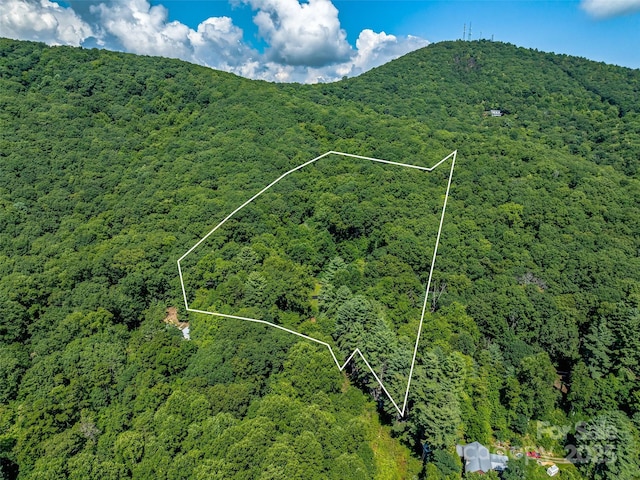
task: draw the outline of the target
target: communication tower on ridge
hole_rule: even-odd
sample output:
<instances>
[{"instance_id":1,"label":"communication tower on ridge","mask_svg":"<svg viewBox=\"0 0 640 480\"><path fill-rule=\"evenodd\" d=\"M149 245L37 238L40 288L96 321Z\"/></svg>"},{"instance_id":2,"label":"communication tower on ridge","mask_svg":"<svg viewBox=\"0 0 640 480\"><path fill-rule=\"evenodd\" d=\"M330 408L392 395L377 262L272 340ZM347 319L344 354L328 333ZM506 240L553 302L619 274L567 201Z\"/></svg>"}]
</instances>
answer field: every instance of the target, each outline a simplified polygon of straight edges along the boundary
<instances>
[{"instance_id":1,"label":"communication tower on ridge","mask_svg":"<svg viewBox=\"0 0 640 480\"><path fill-rule=\"evenodd\" d=\"M471 41L472 31L472 24L470 21L469 25L469 29L467 34L467 28L466 23L464 24L463 29L463 33L462 40L465 41Z\"/></svg>"}]
</instances>

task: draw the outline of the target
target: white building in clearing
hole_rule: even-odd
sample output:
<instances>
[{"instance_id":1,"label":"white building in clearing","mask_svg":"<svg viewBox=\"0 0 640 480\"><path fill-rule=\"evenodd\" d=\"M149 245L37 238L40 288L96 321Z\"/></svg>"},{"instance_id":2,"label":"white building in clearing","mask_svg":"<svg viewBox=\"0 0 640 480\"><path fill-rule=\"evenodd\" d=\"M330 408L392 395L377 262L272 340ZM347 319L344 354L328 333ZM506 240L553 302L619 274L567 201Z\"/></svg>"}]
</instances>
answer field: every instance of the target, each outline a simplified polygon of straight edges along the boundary
<instances>
[{"instance_id":1,"label":"white building in clearing","mask_svg":"<svg viewBox=\"0 0 640 480\"><path fill-rule=\"evenodd\" d=\"M471 472L486 473L491 470L502 471L507 468L508 457L504 455L491 454L487 448L478 442L474 442L466 445L456 445L456 449L464 464L465 472Z\"/></svg>"}]
</instances>

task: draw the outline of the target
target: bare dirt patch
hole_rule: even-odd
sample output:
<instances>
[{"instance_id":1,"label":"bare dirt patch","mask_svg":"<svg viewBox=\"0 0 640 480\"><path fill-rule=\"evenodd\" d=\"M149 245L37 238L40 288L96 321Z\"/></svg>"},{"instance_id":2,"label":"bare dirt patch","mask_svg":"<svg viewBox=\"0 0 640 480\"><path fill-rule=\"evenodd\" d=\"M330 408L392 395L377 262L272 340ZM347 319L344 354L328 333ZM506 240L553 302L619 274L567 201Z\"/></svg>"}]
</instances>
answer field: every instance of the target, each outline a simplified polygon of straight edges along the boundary
<instances>
[{"instance_id":1,"label":"bare dirt patch","mask_svg":"<svg viewBox=\"0 0 640 480\"><path fill-rule=\"evenodd\" d=\"M190 326L188 322L183 322L179 321L178 316L177 307L168 307L166 311L167 315L163 320L165 323L173 325L182 330Z\"/></svg>"}]
</instances>

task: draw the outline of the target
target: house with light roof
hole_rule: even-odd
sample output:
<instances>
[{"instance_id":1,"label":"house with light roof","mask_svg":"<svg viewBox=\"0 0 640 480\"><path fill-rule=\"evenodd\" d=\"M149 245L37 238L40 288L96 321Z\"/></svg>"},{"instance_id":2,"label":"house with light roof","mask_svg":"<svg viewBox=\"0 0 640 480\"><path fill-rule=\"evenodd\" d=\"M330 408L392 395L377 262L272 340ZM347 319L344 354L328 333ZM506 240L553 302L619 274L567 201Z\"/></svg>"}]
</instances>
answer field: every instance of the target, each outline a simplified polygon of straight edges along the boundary
<instances>
[{"instance_id":1,"label":"house with light roof","mask_svg":"<svg viewBox=\"0 0 640 480\"><path fill-rule=\"evenodd\" d=\"M466 445L456 445L456 449L458 454L461 458L464 465L465 472L487 473L491 470L502 471L507 468L508 457L504 455L491 454L487 448L478 442L474 442Z\"/></svg>"}]
</instances>

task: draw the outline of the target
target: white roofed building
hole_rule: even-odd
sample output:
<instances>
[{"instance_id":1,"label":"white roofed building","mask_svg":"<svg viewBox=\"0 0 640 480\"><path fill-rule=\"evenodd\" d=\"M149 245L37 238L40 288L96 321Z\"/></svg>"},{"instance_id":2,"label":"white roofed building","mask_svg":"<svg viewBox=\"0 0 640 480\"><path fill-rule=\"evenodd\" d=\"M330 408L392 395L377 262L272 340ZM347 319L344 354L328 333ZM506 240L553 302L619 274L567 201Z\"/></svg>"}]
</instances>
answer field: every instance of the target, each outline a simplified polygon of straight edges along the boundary
<instances>
[{"instance_id":1,"label":"white roofed building","mask_svg":"<svg viewBox=\"0 0 640 480\"><path fill-rule=\"evenodd\" d=\"M491 454L487 448L478 442L473 442L466 445L456 445L457 452L463 461L465 472L469 472L486 473L491 470L502 471L507 468L508 457L504 455Z\"/></svg>"}]
</instances>

